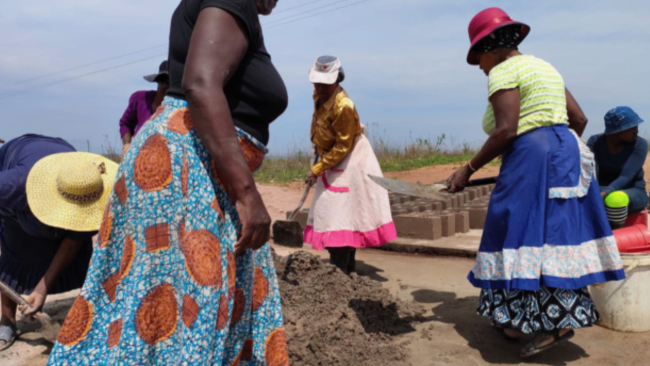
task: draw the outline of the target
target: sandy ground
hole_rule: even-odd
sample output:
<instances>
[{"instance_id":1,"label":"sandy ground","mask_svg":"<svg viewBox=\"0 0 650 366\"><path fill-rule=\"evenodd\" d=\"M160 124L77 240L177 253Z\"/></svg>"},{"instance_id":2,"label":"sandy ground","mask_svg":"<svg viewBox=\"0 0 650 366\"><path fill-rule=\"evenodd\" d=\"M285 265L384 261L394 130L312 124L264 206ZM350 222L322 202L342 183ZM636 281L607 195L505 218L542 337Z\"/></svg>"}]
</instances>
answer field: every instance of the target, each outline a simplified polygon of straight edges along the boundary
<instances>
[{"instance_id":1,"label":"sandy ground","mask_svg":"<svg viewBox=\"0 0 650 366\"><path fill-rule=\"evenodd\" d=\"M479 292L464 279L473 264L472 260L458 258L403 255L366 249L358 254L360 274L376 280L403 300L416 301L427 308L426 321L400 336L400 342L404 342L411 351L411 364L415 366L468 365L510 365L521 364L559 366L606 365L637 366L649 364L650 333L638 334L620 333L597 327L579 331L574 339L557 347L552 351L523 362L518 356L519 349L525 345L525 341L516 342L508 341L498 332L490 328L487 321L474 314ZM24 333L12 348L0 354L0 366L45 366L52 344L41 338L37 331L38 325L20 321L19 326ZM261 186L260 189L270 213L274 219L283 219L286 211L291 211L301 196L301 187L290 187ZM419 181L428 183L445 179L457 166L437 166L404 173L391 173L386 176L414 182ZM45 310L55 320L62 322L77 293L77 291L49 297ZM496 175L499 168L489 168L477 173L476 178ZM285 255L291 253L289 249L276 247L278 254ZM318 252L323 258L326 253Z\"/></svg>"},{"instance_id":2,"label":"sandy ground","mask_svg":"<svg viewBox=\"0 0 650 366\"><path fill-rule=\"evenodd\" d=\"M630 334L615 332L597 326L576 332L576 337L548 352L524 361L518 357L519 350L526 344L525 340L515 342L506 340L499 332L491 328L487 320L475 314L478 292L465 279L473 264L473 260L458 258L403 255L372 250L365 250L357 254L359 262L357 269L362 274L380 282L400 299L418 302L428 310L425 322L416 326L411 332L403 334L401 342L405 342L411 350L411 364L415 366L435 366L514 365L518 364L560 366L569 365L574 366L609 365L616 366L649 365L650 333ZM286 255L293 250L276 247L278 254ZM326 252L316 252L325 258Z\"/></svg>"}]
</instances>

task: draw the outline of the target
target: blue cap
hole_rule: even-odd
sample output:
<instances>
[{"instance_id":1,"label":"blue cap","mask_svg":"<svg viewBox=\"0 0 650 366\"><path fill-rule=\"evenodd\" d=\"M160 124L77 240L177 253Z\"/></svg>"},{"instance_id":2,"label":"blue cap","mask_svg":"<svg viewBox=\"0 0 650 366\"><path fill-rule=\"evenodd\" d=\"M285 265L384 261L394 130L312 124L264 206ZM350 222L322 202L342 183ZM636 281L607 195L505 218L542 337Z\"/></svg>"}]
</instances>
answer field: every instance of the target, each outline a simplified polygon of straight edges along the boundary
<instances>
[{"instance_id":1,"label":"blue cap","mask_svg":"<svg viewBox=\"0 0 650 366\"><path fill-rule=\"evenodd\" d=\"M619 106L607 112L604 118L605 122L605 134L612 134L627 130L637 126L644 121L629 107L623 106Z\"/></svg>"}]
</instances>

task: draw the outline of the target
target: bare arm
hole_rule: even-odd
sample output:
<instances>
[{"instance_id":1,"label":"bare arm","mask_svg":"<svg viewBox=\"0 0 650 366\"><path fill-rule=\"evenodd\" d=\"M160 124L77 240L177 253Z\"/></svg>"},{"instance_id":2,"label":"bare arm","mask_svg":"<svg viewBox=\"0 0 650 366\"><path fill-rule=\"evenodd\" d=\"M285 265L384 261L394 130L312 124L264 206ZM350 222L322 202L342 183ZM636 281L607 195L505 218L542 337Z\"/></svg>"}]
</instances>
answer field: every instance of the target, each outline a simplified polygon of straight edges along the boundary
<instances>
[{"instance_id":1,"label":"bare arm","mask_svg":"<svg viewBox=\"0 0 650 366\"><path fill-rule=\"evenodd\" d=\"M136 93L129 98L129 103L119 123L120 128L120 132L122 139L123 145L127 145L131 143L133 133L138 122L137 119Z\"/></svg>"},{"instance_id":2,"label":"bare arm","mask_svg":"<svg viewBox=\"0 0 650 366\"><path fill-rule=\"evenodd\" d=\"M579 105L570 92L566 88L566 94L567 110L569 126L572 129L580 136L582 136L588 122L588 120Z\"/></svg>"},{"instance_id":3,"label":"bare arm","mask_svg":"<svg viewBox=\"0 0 650 366\"><path fill-rule=\"evenodd\" d=\"M48 294L51 290L53 285L62 272L69 266L77 255L83 243L66 238L62 242L45 274L27 300L32 305L33 311L26 307L21 305L19 310L26 316L32 316L37 312L41 310Z\"/></svg>"},{"instance_id":4,"label":"bare arm","mask_svg":"<svg viewBox=\"0 0 650 366\"><path fill-rule=\"evenodd\" d=\"M517 133L520 111L520 97L519 88L496 91L490 98L494 113L495 121L495 129L481 149L470 162L471 165L476 171L503 153L512 143L517 137ZM463 167L456 172L448 179L447 184L450 192L462 191L473 173L468 164Z\"/></svg>"},{"instance_id":5,"label":"bare arm","mask_svg":"<svg viewBox=\"0 0 650 366\"><path fill-rule=\"evenodd\" d=\"M129 131L122 136L122 139L123 145L127 145L131 143L132 141L132 135Z\"/></svg>"},{"instance_id":6,"label":"bare arm","mask_svg":"<svg viewBox=\"0 0 650 366\"><path fill-rule=\"evenodd\" d=\"M248 48L248 41L244 25L236 18L225 10L210 7L201 11L192 35L182 85L188 102L189 110L196 130L203 144L216 163L220 176L224 178L231 191L230 196L237 201L237 207L243 227L241 237L236 246L237 252L241 254L247 249L258 249L270 238L270 217L262 201L240 145L229 107L223 89L237 69Z\"/></svg>"}]
</instances>

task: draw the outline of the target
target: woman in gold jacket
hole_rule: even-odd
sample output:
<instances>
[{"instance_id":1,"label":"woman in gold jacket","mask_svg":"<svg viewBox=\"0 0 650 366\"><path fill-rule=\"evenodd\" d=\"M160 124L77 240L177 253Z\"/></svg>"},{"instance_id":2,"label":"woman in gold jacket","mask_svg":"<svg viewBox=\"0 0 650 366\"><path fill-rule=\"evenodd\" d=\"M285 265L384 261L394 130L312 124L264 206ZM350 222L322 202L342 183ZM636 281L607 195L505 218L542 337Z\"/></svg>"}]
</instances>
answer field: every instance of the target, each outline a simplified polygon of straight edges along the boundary
<instances>
[{"instance_id":1,"label":"woman in gold jacket","mask_svg":"<svg viewBox=\"0 0 650 366\"><path fill-rule=\"evenodd\" d=\"M367 175L381 176L382 172L376 157L368 140L363 133L364 128L360 120L354 104L340 84L345 78L341 64L338 58L330 56L322 56L317 59L310 72L309 79L314 85L315 110L311 127L311 140L320 160L311 168L305 183L317 186L305 231L305 241L317 250L327 249L330 253L330 262L348 274L355 271L355 253L357 248L379 246L397 237L392 219L387 191L370 180Z\"/></svg>"}]
</instances>

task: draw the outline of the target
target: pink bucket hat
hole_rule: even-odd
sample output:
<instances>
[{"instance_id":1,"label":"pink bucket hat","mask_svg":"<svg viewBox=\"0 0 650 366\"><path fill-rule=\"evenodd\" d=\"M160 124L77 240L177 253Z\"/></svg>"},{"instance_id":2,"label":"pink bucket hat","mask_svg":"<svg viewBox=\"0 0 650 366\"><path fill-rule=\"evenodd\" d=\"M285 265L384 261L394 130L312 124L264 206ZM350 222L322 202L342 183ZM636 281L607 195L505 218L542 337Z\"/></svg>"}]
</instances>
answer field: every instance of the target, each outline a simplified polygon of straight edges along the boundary
<instances>
[{"instance_id":1,"label":"pink bucket hat","mask_svg":"<svg viewBox=\"0 0 650 366\"><path fill-rule=\"evenodd\" d=\"M520 43L527 36L530 30L529 26L523 23L511 19L506 12L499 8L488 8L478 13L471 21L468 28L468 31L471 44L467 57L467 62L471 65L478 65L478 58L476 52L473 51L473 48L476 44L496 30L507 25L518 24L522 26L521 35L519 41Z\"/></svg>"}]
</instances>

